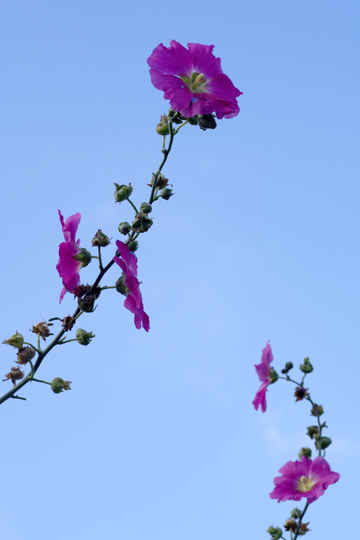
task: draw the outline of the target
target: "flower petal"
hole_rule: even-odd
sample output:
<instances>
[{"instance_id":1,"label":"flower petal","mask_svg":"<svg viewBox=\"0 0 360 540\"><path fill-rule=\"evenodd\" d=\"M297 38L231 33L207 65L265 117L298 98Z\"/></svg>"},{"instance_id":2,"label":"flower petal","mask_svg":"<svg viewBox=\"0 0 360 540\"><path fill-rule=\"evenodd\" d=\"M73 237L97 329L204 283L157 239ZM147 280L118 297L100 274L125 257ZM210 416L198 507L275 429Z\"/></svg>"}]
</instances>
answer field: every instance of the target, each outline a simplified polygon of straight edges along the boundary
<instances>
[{"instance_id":1,"label":"flower petal","mask_svg":"<svg viewBox=\"0 0 360 540\"><path fill-rule=\"evenodd\" d=\"M163 44L159 44L153 51L147 61L149 66L162 72L167 74L178 75L183 75L189 77L191 76L193 69L193 65L189 51L179 43L174 40L172 40L168 49Z\"/></svg>"}]
</instances>

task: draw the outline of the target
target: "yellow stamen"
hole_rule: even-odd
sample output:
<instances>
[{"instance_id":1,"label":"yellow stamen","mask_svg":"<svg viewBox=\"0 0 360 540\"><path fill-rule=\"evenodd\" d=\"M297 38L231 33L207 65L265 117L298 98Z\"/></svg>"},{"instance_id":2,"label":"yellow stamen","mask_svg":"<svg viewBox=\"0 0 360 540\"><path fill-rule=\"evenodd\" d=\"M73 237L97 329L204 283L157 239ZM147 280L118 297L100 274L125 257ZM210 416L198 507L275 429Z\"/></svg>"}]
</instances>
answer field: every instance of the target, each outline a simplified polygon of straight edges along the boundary
<instances>
[{"instance_id":1,"label":"yellow stamen","mask_svg":"<svg viewBox=\"0 0 360 540\"><path fill-rule=\"evenodd\" d=\"M301 476L300 480L299 481L299 485L298 487L300 491L305 492L309 491L313 488L315 484L311 479L311 478L305 476Z\"/></svg>"}]
</instances>

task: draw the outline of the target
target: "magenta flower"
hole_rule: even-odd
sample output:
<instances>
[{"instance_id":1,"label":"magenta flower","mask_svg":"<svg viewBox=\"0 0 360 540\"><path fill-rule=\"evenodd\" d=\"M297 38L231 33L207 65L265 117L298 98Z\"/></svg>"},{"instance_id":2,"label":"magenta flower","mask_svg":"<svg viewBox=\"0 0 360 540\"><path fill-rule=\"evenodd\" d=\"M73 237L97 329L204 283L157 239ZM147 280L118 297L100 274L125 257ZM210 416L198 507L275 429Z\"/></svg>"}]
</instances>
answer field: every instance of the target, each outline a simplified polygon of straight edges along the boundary
<instances>
[{"instance_id":1,"label":"magenta flower","mask_svg":"<svg viewBox=\"0 0 360 540\"><path fill-rule=\"evenodd\" d=\"M113 259L121 268L123 272L123 284L125 285L126 297L124 304L125 308L134 314L134 322L137 329L143 328L148 332L150 328L149 319L148 315L145 313L140 288L139 289L140 283L137 278L137 259L135 255L131 253L127 245L119 240L115 242L121 258L115 256Z\"/></svg>"},{"instance_id":2,"label":"magenta flower","mask_svg":"<svg viewBox=\"0 0 360 540\"><path fill-rule=\"evenodd\" d=\"M212 55L213 45L202 45L190 42L187 49L173 39L168 49L162 43L156 47L148 59L151 80L155 88L164 91L164 98L170 100L171 107L187 118L197 115L216 113L217 118L231 118L236 116L240 111L236 98L243 94L233 84L229 77L224 74L220 64L221 60Z\"/></svg>"},{"instance_id":3,"label":"magenta flower","mask_svg":"<svg viewBox=\"0 0 360 540\"><path fill-rule=\"evenodd\" d=\"M267 388L271 381L270 374L270 364L273 360L272 350L270 344L269 340L266 346L262 352L261 362L257 365L254 365L259 378L262 383L259 388L257 392L254 400L252 403L257 411L259 407L261 405L262 412L265 412L267 407L266 400L266 396Z\"/></svg>"},{"instance_id":4,"label":"magenta flower","mask_svg":"<svg viewBox=\"0 0 360 540\"><path fill-rule=\"evenodd\" d=\"M59 215L65 242L62 242L59 247L59 260L56 267L64 285L60 295L60 304L67 290L68 291L73 292L73 291L80 281L79 271L84 264L82 261L75 259L82 250L80 248L80 238L76 242L75 237L81 217L80 213L70 216L64 223L64 219L59 209Z\"/></svg>"},{"instance_id":5,"label":"magenta flower","mask_svg":"<svg viewBox=\"0 0 360 540\"><path fill-rule=\"evenodd\" d=\"M322 457L318 457L312 460L303 455L301 461L287 462L279 471L283 476L273 478L275 486L273 492L269 494L272 499L278 499L278 502L290 500L298 501L303 497L307 498L307 503L312 503L323 495L328 486L335 483L339 480L340 475L332 471L327 461Z\"/></svg>"}]
</instances>

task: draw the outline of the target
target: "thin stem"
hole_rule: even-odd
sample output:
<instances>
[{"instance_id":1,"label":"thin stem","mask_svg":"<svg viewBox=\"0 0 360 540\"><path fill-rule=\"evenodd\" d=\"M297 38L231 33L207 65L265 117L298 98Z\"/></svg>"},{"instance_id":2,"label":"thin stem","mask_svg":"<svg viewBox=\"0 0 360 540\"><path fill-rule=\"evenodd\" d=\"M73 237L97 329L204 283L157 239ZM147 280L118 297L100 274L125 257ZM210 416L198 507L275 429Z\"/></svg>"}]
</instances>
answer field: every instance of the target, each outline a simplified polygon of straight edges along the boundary
<instances>
[{"instance_id":1,"label":"thin stem","mask_svg":"<svg viewBox=\"0 0 360 540\"><path fill-rule=\"evenodd\" d=\"M169 141L168 148L162 150L164 155L163 159L160 165L158 170L154 176L153 178L153 182L152 189L149 200L149 204L153 204L152 203L154 199L154 195L157 185L158 178L163 167L167 160L167 159L172 147L174 136L173 125L171 121L169 124L170 136ZM176 132L178 131L177 129Z\"/></svg>"},{"instance_id":2,"label":"thin stem","mask_svg":"<svg viewBox=\"0 0 360 540\"><path fill-rule=\"evenodd\" d=\"M101 248L102 247L98 246L98 250L99 266L101 272L103 269L102 261L101 252Z\"/></svg>"},{"instance_id":3,"label":"thin stem","mask_svg":"<svg viewBox=\"0 0 360 540\"><path fill-rule=\"evenodd\" d=\"M35 346L28 342L24 342L24 345L27 345L31 347L32 347L39 355L41 351L39 351Z\"/></svg>"},{"instance_id":4,"label":"thin stem","mask_svg":"<svg viewBox=\"0 0 360 540\"><path fill-rule=\"evenodd\" d=\"M37 344L39 353L41 353L40 340L40 333L38 333L37 340Z\"/></svg>"},{"instance_id":5,"label":"thin stem","mask_svg":"<svg viewBox=\"0 0 360 540\"><path fill-rule=\"evenodd\" d=\"M37 382L46 384L51 385L51 383L46 381L41 380L34 378L32 380Z\"/></svg>"},{"instance_id":6,"label":"thin stem","mask_svg":"<svg viewBox=\"0 0 360 540\"><path fill-rule=\"evenodd\" d=\"M188 119L177 128L174 133L174 137L179 131L179 130L189 122L189 119Z\"/></svg>"},{"instance_id":7,"label":"thin stem","mask_svg":"<svg viewBox=\"0 0 360 540\"><path fill-rule=\"evenodd\" d=\"M296 540L298 537L300 533L300 528L302 521L303 518L306 512L309 505L308 501L307 501L303 511L299 519L298 528L296 532L293 540Z\"/></svg>"},{"instance_id":8,"label":"thin stem","mask_svg":"<svg viewBox=\"0 0 360 540\"><path fill-rule=\"evenodd\" d=\"M130 198L125 199L128 201L135 211L136 215L137 214L139 213L136 207L132 202L130 199Z\"/></svg>"}]
</instances>

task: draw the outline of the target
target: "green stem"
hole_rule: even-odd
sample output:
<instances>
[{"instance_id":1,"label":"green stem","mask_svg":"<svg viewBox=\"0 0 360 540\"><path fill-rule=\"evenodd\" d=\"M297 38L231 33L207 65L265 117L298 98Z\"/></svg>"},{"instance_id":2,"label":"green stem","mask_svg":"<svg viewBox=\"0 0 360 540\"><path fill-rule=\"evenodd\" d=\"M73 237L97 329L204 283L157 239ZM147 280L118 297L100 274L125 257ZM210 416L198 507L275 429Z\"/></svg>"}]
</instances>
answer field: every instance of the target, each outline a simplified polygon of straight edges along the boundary
<instances>
[{"instance_id":1,"label":"green stem","mask_svg":"<svg viewBox=\"0 0 360 540\"><path fill-rule=\"evenodd\" d=\"M154 195L157 185L158 178L162 169L166 162L172 147L174 136L173 126L172 122L169 122L169 125L170 135L168 147L167 149L163 148L162 151L164 155L163 159L160 165L158 170L154 176L153 181L152 189L149 200L149 204L153 204L152 203L154 199ZM181 126L179 126L180 127L176 130L176 134L177 133ZM186 123L182 124L183 125Z\"/></svg>"},{"instance_id":2,"label":"green stem","mask_svg":"<svg viewBox=\"0 0 360 540\"><path fill-rule=\"evenodd\" d=\"M99 266L101 272L103 269L102 261L101 252L101 248L102 247L98 246L98 250Z\"/></svg>"},{"instance_id":3,"label":"green stem","mask_svg":"<svg viewBox=\"0 0 360 540\"><path fill-rule=\"evenodd\" d=\"M130 198L125 199L128 201L135 211L136 215L137 214L139 213L136 207L132 202L130 199Z\"/></svg>"},{"instance_id":4,"label":"green stem","mask_svg":"<svg viewBox=\"0 0 360 540\"><path fill-rule=\"evenodd\" d=\"M296 532L293 540L296 540L298 537L300 533L300 528L302 521L303 518L306 512L309 505L308 501L307 501L303 511L299 519L298 528Z\"/></svg>"},{"instance_id":5,"label":"green stem","mask_svg":"<svg viewBox=\"0 0 360 540\"><path fill-rule=\"evenodd\" d=\"M104 290L110 289L114 289L117 287L115 286L105 286L101 288L102 292Z\"/></svg>"},{"instance_id":6,"label":"green stem","mask_svg":"<svg viewBox=\"0 0 360 540\"><path fill-rule=\"evenodd\" d=\"M37 337L37 341L38 349L39 353L41 353L40 340L40 332Z\"/></svg>"},{"instance_id":7,"label":"green stem","mask_svg":"<svg viewBox=\"0 0 360 540\"><path fill-rule=\"evenodd\" d=\"M27 345L31 347L32 347L39 355L41 351L39 351L35 346L28 342L24 342L24 345Z\"/></svg>"},{"instance_id":8,"label":"green stem","mask_svg":"<svg viewBox=\"0 0 360 540\"><path fill-rule=\"evenodd\" d=\"M189 119L188 119L177 128L174 133L174 137L179 131L179 130L189 122Z\"/></svg>"},{"instance_id":9,"label":"green stem","mask_svg":"<svg viewBox=\"0 0 360 540\"><path fill-rule=\"evenodd\" d=\"M32 380L37 382L46 384L51 385L51 383L46 381L41 380L34 378Z\"/></svg>"}]
</instances>

